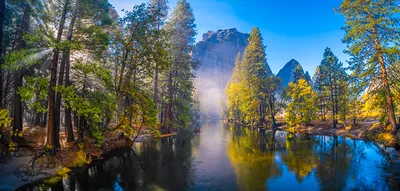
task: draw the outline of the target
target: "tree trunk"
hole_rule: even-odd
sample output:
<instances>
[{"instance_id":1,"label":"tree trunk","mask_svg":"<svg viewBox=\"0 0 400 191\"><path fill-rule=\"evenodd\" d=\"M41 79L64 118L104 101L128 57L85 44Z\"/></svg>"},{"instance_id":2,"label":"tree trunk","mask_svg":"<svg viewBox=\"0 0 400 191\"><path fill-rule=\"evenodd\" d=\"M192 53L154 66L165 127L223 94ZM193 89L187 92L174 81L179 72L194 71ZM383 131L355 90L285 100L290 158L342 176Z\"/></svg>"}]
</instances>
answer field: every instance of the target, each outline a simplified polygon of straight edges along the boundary
<instances>
[{"instance_id":1,"label":"tree trunk","mask_svg":"<svg viewBox=\"0 0 400 191\"><path fill-rule=\"evenodd\" d=\"M10 72L7 72L7 75L4 89L3 90L3 102L2 104L4 108L7 108L8 105L7 104L8 99L7 99L10 87L10 77L11 79L10 75L11 76ZM3 73L4 75L4 70Z\"/></svg>"},{"instance_id":2,"label":"tree trunk","mask_svg":"<svg viewBox=\"0 0 400 191\"><path fill-rule=\"evenodd\" d=\"M61 107L61 94L60 92L56 92L56 96L54 114L54 127L58 133L55 134L57 140L59 140L60 125ZM56 86L60 87L63 85L65 68L65 62L62 62L60 68L58 79L58 85Z\"/></svg>"},{"instance_id":3,"label":"tree trunk","mask_svg":"<svg viewBox=\"0 0 400 191\"><path fill-rule=\"evenodd\" d=\"M393 99L391 93L391 89L387 78L387 74L386 67L384 61L381 45L378 38L378 32L375 24L372 27L372 33L374 41L374 46L382 74L381 75L386 96L386 105L389 118L391 126L391 133L396 136L397 131L396 122ZM365 10L368 16L370 23L375 23L374 19L370 13L367 6L365 2L363 1L364 6L367 7Z\"/></svg>"},{"instance_id":4,"label":"tree trunk","mask_svg":"<svg viewBox=\"0 0 400 191\"><path fill-rule=\"evenodd\" d=\"M275 101L274 100L273 94L272 96L269 100L270 110L271 114L272 124L273 128L276 127L276 123L275 114L274 105L273 105Z\"/></svg>"},{"instance_id":5,"label":"tree trunk","mask_svg":"<svg viewBox=\"0 0 400 191\"><path fill-rule=\"evenodd\" d=\"M64 51L63 53L62 62L62 66L65 65L65 83L66 87L71 85L70 80L70 46L67 46ZM74 137L72 125L71 113L71 109L67 104L69 103L64 103L68 106L65 109L65 125L67 136L67 142L72 142L74 141ZM75 7L70 23L67 36L67 40L70 44L72 42L73 28L74 30L75 21L77 17L77 8L79 7ZM76 5L79 6L79 4Z\"/></svg>"},{"instance_id":6,"label":"tree trunk","mask_svg":"<svg viewBox=\"0 0 400 191\"><path fill-rule=\"evenodd\" d=\"M15 130L22 131L23 129L23 119L22 115L23 113L21 97L19 93L18 92L18 88L22 86L23 77L22 73L22 69L19 69L15 74L14 85L15 89L14 91L13 110L13 131L17 131Z\"/></svg>"},{"instance_id":7,"label":"tree trunk","mask_svg":"<svg viewBox=\"0 0 400 191\"><path fill-rule=\"evenodd\" d=\"M119 82L117 88L117 92L119 92L120 94L121 91L123 76L125 69L126 65L126 61L128 58L129 51L127 47L124 52L125 54L122 56L124 57L122 61L122 64L121 69Z\"/></svg>"},{"instance_id":8,"label":"tree trunk","mask_svg":"<svg viewBox=\"0 0 400 191\"><path fill-rule=\"evenodd\" d=\"M157 60L156 62L155 70L154 81L154 96L153 94L154 98L153 97L154 101L154 102L156 110L158 111L158 78L159 68Z\"/></svg>"},{"instance_id":9,"label":"tree trunk","mask_svg":"<svg viewBox=\"0 0 400 191\"><path fill-rule=\"evenodd\" d=\"M165 130L168 130L171 125L172 119L173 118L172 114L173 94L172 75L172 71L169 72L168 85L168 98L165 113L165 117L164 124L162 128L164 129L162 129L165 133Z\"/></svg>"},{"instance_id":10,"label":"tree trunk","mask_svg":"<svg viewBox=\"0 0 400 191\"><path fill-rule=\"evenodd\" d=\"M55 104L56 96L54 88L55 88L57 79L57 71L59 56L59 49L55 48L53 51L54 54L52 59L51 66L51 72L49 90L48 114L48 120L47 141L46 145L51 147L54 148L58 148L60 145L58 137L59 130L56 128L55 119L56 121L55 114ZM56 43L60 42L63 31L70 0L66 0L61 14L61 18L58 29L57 37L56 39Z\"/></svg>"},{"instance_id":11,"label":"tree trunk","mask_svg":"<svg viewBox=\"0 0 400 191\"><path fill-rule=\"evenodd\" d=\"M336 119L335 104L333 90L332 86L331 89L331 96L332 110L333 128L336 128Z\"/></svg>"},{"instance_id":12,"label":"tree trunk","mask_svg":"<svg viewBox=\"0 0 400 191\"><path fill-rule=\"evenodd\" d=\"M13 111L13 130L16 131L16 130L21 131L23 130L23 116L22 118L23 111L21 97L18 92L19 87L21 87L23 82L23 70L24 69L20 68L15 72L14 86L14 90ZM18 37L17 48L19 50L26 48L26 44L23 39L23 34L28 31L29 27L29 23L30 13L31 9L29 4L26 4L25 7L22 22L20 26Z\"/></svg>"},{"instance_id":13,"label":"tree trunk","mask_svg":"<svg viewBox=\"0 0 400 191\"><path fill-rule=\"evenodd\" d=\"M379 43L377 35L377 32L374 25L373 30L374 38L375 48L377 52L378 62L379 60L380 67L382 74L382 78L384 89L386 96L386 104L388 112L388 116L390 121L391 127L391 133L396 136L397 131L395 114L394 109L394 105L392 97L391 92L390 86L387 77L387 73L384 61L380 43Z\"/></svg>"},{"instance_id":14,"label":"tree trunk","mask_svg":"<svg viewBox=\"0 0 400 191\"><path fill-rule=\"evenodd\" d=\"M3 52L4 52L3 49L4 46L3 41L4 21L5 4L5 0L1 0L0 3L0 108L2 108L4 107L3 102L3 71L2 67L4 63Z\"/></svg>"},{"instance_id":15,"label":"tree trunk","mask_svg":"<svg viewBox=\"0 0 400 191\"><path fill-rule=\"evenodd\" d=\"M75 129L76 128L80 127L79 126L79 117L75 112L74 114L73 121Z\"/></svg>"}]
</instances>

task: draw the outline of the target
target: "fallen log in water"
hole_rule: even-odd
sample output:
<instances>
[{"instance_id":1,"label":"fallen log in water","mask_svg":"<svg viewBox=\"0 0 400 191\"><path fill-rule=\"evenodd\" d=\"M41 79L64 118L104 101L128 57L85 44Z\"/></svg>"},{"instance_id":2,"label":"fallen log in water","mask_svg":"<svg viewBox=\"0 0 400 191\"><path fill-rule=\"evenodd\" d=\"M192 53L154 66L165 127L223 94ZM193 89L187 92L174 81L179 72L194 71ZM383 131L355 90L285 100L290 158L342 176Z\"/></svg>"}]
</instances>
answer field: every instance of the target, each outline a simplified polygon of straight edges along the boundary
<instances>
[{"instance_id":1,"label":"fallen log in water","mask_svg":"<svg viewBox=\"0 0 400 191\"><path fill-rule=\"evenodd\" d=\"M160 138L163 138L172 136L176 136L178 134L176 133L173 133L169 134L164 134L160 135L159 139Z\"/></svg>"}]
</instances>

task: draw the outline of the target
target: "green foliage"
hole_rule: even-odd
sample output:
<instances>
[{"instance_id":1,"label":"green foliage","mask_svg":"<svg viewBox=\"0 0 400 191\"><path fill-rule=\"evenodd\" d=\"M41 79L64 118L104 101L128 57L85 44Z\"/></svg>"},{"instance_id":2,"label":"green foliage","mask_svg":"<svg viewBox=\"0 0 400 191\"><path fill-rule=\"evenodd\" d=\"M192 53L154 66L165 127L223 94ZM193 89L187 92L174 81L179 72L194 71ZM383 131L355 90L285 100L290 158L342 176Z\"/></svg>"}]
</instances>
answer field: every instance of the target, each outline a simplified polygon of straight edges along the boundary
<instances>
[{"instance_id":1,"label":"green foliage","mask_svg":"<svg viewBox=\"0 0 400 191\"><path fill-rule=\"evenodd\" d=\"M157 112L155 108L153 100L147 96L142 92L132 89L131 91L127 92L130 97L134 101L127 105L124 112L119 116L118 123L116 129L119 129L126 137L130 138L134 135L138 136L139 131L142 127L149 128L155 131L157 123Z\"/></svg>"},{"instance_id":2,"label":"green foliage","mask_svg":"<svg viewBox=\"0 0 400 191\"><path fill-rule=\"evenodd\" d=\"M84 117L88 124L88 130L93 138L95 138L97 144L100 145L103 143L103 135L105 128L109 124L105 124L112 118L116 106L115 95L111 92L106 90L111 88L113 83L112 82L111 72L105 68L96 63L85 63L79 62L75 65L75 69L82 75L83 81L83 88L89 84L93 84L94 87L101 85L98 90L94 89L89 91L84 88L81 93L75 86L55 86L56 91L60 93L63 98L64 102L66 102L65 107L70 108L77 116ZM87 80L90 76L91 80Z\"/></svg>"},{"instance_id":3,"label":"green foliage","mask_svg":"<svg viewBox=\"0 0 400 191\"><path fill-rule=\"evenodd\" d=\"M291 126L298 125L304 125L308 124L316 118L315 113L317 109L315 105L317 95L308 84L304 79L300 79L297 83L289 83L287 90L287 95L290 96L291 100L286 110L286 114L285 119L287 123Z\"/></svg>"},{"instance_id":4,"label":"green foliage","mask_svg":"<svg viewBox=\"0 0 400 191\"><path fill-rule=\"evenodd\" d=\"M18 89L18 93L21 97L21 101L27 103L29 108L32 109L37 113L43 113L47 111L47 108L44 103L48 100L48 87L49 83L47 78L41 77L25 77L25 85L21 87Z\"/></svg>"},{"instance_id":5,"label":"green foliage","mask_svg":"<svg viewBox=\"0 0 400 191\"><path fill-rule=\"evenodd\" d=\"M82 60L78 60L78 62L74 65L74 69L78 70L80 73L81 71L84 76L92 75L97 78L103 87L107 88L111 88L113 85L112 77L112 73L109 69L102 66L98 63L94 62L87 63L83 63Z\"/></svg>"},{"instance_id":6,"label":"green foliage","mask_svg":"<svg viewBox=\"0 0 400 191\"><path fill-rule=\"evenodd\" d=\"M105 119L111 117L113 112L115 108L115 96L107 92L87 92L85 96L80 96L78 92L75 91L73 87L57 86L56 91L60 92L64 99L68 104L64 105L69 108L79 116L84 117L88 122L89 127L89 131L96 140L98 144L102 144L103 135L102 134L103 130L101 129L105 124L101 125L106 121Z\"/></svg>"},{"instance_id":7,"label":"green foliage","mask_svg":"<svg viewBox=\"0 0 400 191\"><path fill-rule=\"evenodd\" d=\"M79 33L83 36L77 40L76 44L72 44L72 48L79 48L81 47L91 51L93 53L98 56L103 56L100 54L104 53L107 49L111 39L110 38L109 34L105 32L103 28L101 26L93 25L88 26L90 27L84 28L80 28Z\"/></svg>"},{"instance_id":8,"label":"green foliage","mask_svg":"<svg viewBox=\"0 0 400 191\"><path fill-rule=\"evenodd\" d=\"M293 83L297 83L300 79L304 79L308 82L310 82L309 79L311 77L307 76L308 79L307 80L303 69L301 66L302 65L296 65L296 66L293 72Z\"/></svg>"},{"instance_id":9,"label":"green foliage","mask_svg":"<svg viewBox=\"0 0 400 191\"><path fill-rule=\"evenodd\" d=\"M268 113L274 115L276 114L275 107L276 101L275 103L276 93L280 88L280 80L277 78L272 76L267 66L265 55L265 48L263 44L261 34L259 28L254 28L249 39L249 44L246 48L242 59L239 53L236 59L235 67L231 78L227 86L226 91L229 102L229 113L231 118L238 120L243 120L248 123L255 123L264 122Z\"/></svg>"},{"instance_id":10,"label":"green foliage","mask_svg":"<svg viewBox=\"0 0 400 191\"><path fill-rule=\"evenodd\" d=\"M331 112L332 119L334 120L334 127L338 120L339 116L342 116L342 119L346 119L348 112L348 96L349 92L348 83L348 76L342 63L338 59L332 52L330 48L326 48L321 63L317 68L314 78L314 88L318 94L319 106L320 115L324 115L328 112ZM325 116L320 117L325 119Z\"/></svg>"},{"instance_id":11,"label":"green foliage","mask_svg":"<svg viewBox=\"0 0 400 191\"><path fill-rule=\"evenodd\" d=\"M396 76L394 73L390 74L388 68L395 64L400 59L400 22L398 16L400 10L397 0L344 0L338 9L338 12L344 15L345 21L345 25L344 29L346 33L343 42L348 44L347 49L344 51L351 56L349 63L349 67L353 72L354 76L361 82L356 84L364 91L368 87L367 93L375 94L381 92L379 95L386 101L380 106L388 111L384 113L389 116L393 134L397 132L395 117L395 107L393 99L394 95L391 89L399 82L391 76Z\"/></svg>"},{"instance_id":12,"label":"green foliage","mask_svg":"<svg viewBox=\"0 0 400 191\"><path fill-rule=\"evenodd\" d=\"M188 127L191 121L195 120L196 116L194 112L194 101L193 97L194 93L193 79L195 78L195 70L197 69L199 62L193 61L190 54L194 45L196 32L194 23L195 19L189 3L185 0L180 0L173 12L172 17L164 28L169 36L168 40L169 48L167 49L171 59L171 68L163 77L167 81L160 86L164 89L166 97L164 98L167 106L165 111L166 115L163 126L165 128L173 128Z\"/></svg>"},{"instance_id":13,"label":"green foliage","mask_svg":"<svg viewBox=\"0 0 400 191\"><path fill-rule=\"evenodd\" d=\"M13 71L15 71L26 68L36 63L36 60L34 56L31 56L31 53L26 50L22 49L20 50L11 52L11 53L5 55L5 62L6 64L2 66L4 68L2 69L7 69Z\"/></svg>"}]
</instances>

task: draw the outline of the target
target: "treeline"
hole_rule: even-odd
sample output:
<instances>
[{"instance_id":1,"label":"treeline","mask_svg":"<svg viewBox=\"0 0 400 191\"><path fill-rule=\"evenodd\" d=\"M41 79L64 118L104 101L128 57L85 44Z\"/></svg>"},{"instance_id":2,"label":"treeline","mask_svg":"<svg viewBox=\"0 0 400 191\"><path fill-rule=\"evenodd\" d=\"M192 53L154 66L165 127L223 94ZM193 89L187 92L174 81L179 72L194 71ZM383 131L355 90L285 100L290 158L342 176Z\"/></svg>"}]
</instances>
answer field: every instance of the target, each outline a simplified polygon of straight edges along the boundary
<instances>
[{"instance_id":1,"label":"treeline","mask_svg":"<svg viewBox=\"0 0 400 191\"><path fill-rule=\"evenodd\" d=\"M378 111L382 126L386 127L394 136L397 132L396 117L395 113L400 111L395 106L400 104L400 78L399 74L400 60L400 50L398 46L400 42L400 29L399 21L396 16L400 11L398 1L344 0L342 4L335 10L344 16L345 22L344 30L346 35L342 41L348 45L345 52L352 57L348 62L348 68L344 66L329 48L326 48L321 62L318 66L312 79L299 65L292 74L293 80L285 90L281 88L280 81L269 72L266 72L266 60L261 37L258 29L254 29L249 40L249 44L242 58L238 56L230 82L226 88L229 101L227 117L231 119L249 124L271 124L275 126L275 117L277 113L284 114L286 122L291 126L304 126L314 120L331 121L334 128L338 126L339 120L345 126L356 125L365 119L371 111Z\"/></svg>"},{"instance_id":2,"label":"treeline","mask_svg":"<svg viewBox=\"0 0 400 191\"><path fill-rule=\"evenodd\" d=\"M1 25L0 120L0 133L1 145L5 150L12 144L24 142L22 131L25 125L47 127L47 136L46 145L48 149L60 148L60 127L65 126L68 142L76 141L80 143L88 136L96 140L97 145L103 144L103 136L106 131L118 129L130 141L135 141L142 128L151 128L157 135L159 127L164 133L176 128L187 127L197 116L194 106L193 94L194 90L192 79L199 63L192 61L190 54L195 41L195 19L190 6L186 0L180 0L167 22L168 5L166 0L150 0L147 4L135 5L132 10L124 12L124 16L120 18L108 0L52 0L48 1L32 0L8 0L6 4L2 0L0 20ZM3 129L12 122L11 140L8 141ZM78 133L78 137L74 137L74 128Z\"/></svg>"}]
</instances>

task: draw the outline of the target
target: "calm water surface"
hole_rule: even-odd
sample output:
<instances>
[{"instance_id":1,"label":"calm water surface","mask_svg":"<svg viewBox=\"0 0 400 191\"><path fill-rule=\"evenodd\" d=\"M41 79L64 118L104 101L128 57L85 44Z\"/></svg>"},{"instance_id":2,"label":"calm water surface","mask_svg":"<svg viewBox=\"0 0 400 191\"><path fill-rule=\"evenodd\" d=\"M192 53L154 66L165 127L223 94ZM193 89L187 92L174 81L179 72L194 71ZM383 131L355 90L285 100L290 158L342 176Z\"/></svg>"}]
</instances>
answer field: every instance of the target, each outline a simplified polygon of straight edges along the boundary
<instances>
[{"instance_id":1,"label":"calm water surface","mask_svg":"<svg viewBox=\"0 0 400 191\"><path fill-rule=\"evenodd\" d=\"M391 148L384 148L375 143L339 137L303 135L289 134L281 131L261 133L238 127L225 127L219 122L209 122L202 125L201 133L180 132L177 137L150 142L137 143L131 148L120 149L108 154L105 158L86 167L73 170L70 176L57 183L50 185L42 181L22 187L20 190L72 190L188 190L314 190L400 190L400 154Z\"/></svg>"}]
</instances>

